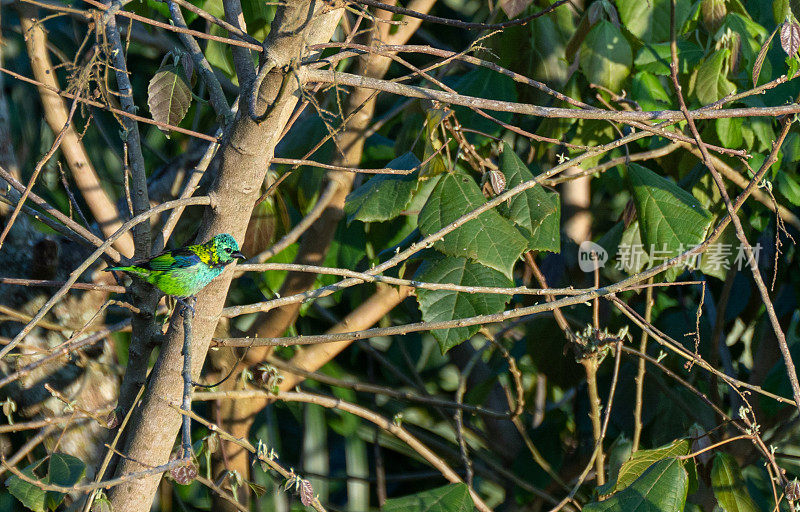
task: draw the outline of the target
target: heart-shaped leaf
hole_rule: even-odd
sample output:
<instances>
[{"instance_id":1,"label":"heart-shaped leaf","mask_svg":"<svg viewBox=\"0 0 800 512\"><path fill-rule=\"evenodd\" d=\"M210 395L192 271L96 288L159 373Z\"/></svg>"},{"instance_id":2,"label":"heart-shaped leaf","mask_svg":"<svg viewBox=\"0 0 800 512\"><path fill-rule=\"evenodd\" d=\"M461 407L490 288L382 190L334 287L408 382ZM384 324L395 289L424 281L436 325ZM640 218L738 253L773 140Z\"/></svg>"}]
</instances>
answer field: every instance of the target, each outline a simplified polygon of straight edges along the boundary
<instances>
[{"instance_id":1,"label":"heart-shaped leaf","mask_svg":"<svg viewBox=\"0 0 800 512\"><path fill-rule=\"evenodd\" d=\"M497 313L503 310L506 302L510 299L510 295L465 292L459 291L418 289L417 297L424 322L435 322L466 318L479 315ZM443 256L426 259L420 266L415 276L416 280L424 282L444 283L468 286L509 287L513 285L512 281L500 272L464 258ZM443 353L474 335L478 331L480 326L472 326L433 330L432 333L439 343Z\"/></svg>"}]
</instances>

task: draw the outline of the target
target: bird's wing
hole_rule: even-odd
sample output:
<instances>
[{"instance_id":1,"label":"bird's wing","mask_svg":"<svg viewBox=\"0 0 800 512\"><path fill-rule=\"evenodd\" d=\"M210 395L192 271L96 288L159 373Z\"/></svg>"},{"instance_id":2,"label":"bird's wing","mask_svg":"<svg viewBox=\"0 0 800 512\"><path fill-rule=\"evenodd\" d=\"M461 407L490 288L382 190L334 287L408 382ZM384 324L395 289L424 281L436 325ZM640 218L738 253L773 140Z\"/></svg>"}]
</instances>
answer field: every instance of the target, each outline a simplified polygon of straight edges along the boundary
<instances>
[{"instance_id":1,"label":"bird's wing","mask_svg":"<svg viewBox=\"0 0 800 512\"><path fill-rule=\"evenodd\" d=\"M194 252L186 248L182 248L170 251L167 251L144 262L136 265L139 267L155 271L164 271L177 268L188 268L202 261Z\"/></svg>"}]
</instances>

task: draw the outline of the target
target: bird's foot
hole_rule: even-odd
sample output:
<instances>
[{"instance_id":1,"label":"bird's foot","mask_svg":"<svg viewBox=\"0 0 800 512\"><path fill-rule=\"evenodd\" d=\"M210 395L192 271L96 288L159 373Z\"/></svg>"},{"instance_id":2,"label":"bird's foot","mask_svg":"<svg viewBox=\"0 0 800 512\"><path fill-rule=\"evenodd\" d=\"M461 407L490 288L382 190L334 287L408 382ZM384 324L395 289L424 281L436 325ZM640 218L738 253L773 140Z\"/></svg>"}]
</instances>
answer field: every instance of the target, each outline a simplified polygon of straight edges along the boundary
<instances>
[{"instance_id":1,"label":"bird's foot","mask_svg":"<svg viewBox=\"0 0 800 512\"><path fill-rule=\"evenodd\" d=\"M181 314L185 315L187 309L192 312L192 316L194 316L196 312L194 306L196 299L194 296L183 298L175 298L176 302L182 306Z\"/></svg>"}]
</instances>

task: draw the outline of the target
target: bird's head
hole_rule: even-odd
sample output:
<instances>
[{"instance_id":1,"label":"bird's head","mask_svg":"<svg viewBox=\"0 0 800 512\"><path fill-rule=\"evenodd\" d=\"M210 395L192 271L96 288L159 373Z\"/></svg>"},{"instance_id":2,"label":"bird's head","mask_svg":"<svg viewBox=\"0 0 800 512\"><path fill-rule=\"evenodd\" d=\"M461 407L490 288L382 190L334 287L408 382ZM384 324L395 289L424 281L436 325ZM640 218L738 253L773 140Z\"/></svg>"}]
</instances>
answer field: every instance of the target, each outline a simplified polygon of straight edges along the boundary
<instances>
[{"instance_id":1,"label":"bird's head","mask_svg":"<svg viewBox=\"0 0 800 512\"><path fill-rule=\"evenodd\" d=\"M226 264L230 263L236 259L247 259L239 250L238 242L229 234L225 233L215 236L207 243L212 251L217 257L218 261L222 264Z\"/></svg>"}]
</instances>

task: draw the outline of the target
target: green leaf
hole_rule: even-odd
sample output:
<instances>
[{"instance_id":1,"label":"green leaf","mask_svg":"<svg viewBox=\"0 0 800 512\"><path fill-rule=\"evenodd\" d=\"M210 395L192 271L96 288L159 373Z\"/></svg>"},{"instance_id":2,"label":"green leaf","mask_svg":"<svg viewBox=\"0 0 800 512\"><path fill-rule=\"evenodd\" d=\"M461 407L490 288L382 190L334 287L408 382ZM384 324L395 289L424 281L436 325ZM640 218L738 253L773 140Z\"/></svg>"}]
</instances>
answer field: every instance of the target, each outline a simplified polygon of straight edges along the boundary
<instances>
[{"instance_id":1,"label":"green leaf","mask_svg":"<svg viewBox=\"0 0 800 512\"><path fill-rule=\"evenodd\" d=\"M515 83L512 78L495 72L483 67L477 67L462 76L460 80L452 86L460 94L481 98L517 102L517 97ZM467 107L457 106L452 108L462 126L492 135L499 135L502 129L498 124L478 114ZM504 122L510 122L512 114L507 112L491 112L492 116ZM472 134L464 134L474 143L479 140L489 140L482 136L476 136Z\"/></svg>"},{"instance_id":2,"label":"green leaf","mask_svg":"<svg viewBox=\"0 0 800 512\"><path fill-rule=\"evenodd\" d=\"M800 61L796 55L791 57L787 57L785 61L787 65L787 71L786 75L793 78L797 75L800 68Z\"/></svg>"},{"instance_id":3,"label":"green leaf","mask_svg":"<svg viewBox=\"0 0 800 512\"><path fill-rule=\"evenodd\" d=\"M449 112L442 108L431 108L426 111L426 117L423 130L425 143L423 153L423 159L426 163L420 171L419 176L422 180L448 172L452 166L450 160L440 152L445 143L441 139L442 135L440 125Z\"/></svg>"},{"instance_id":4,"label":"green leaf","mask_svg":"<svg viewBox=\"0 0 800 512\"><path fill-rule=\"evenodd\" d=\"M468 221L435 243L435 248L448 255L470 258L511 277L513 265L527 245L525 240L513 226L494 209L490 209L472 220ZM485 200L478 186L470 176L460 173L445 174L439 181L419 214L419 230L426 236L431 235L484 204Z\"/></svg>"},{"instance_id":5,"label":"green leaf","mask_svg":"<svg viewBox=\"0 0 800 512\"><path fill-rule=\"evenodd\" d=\"M374 176L347 196L344 208L348 224L355 220L367 222L385 221L396 217L404 210L409 203L416 188L418 172L413 172L405 175L385 174ZM411 170L420 164L419 160L411 153L407 153L389 162L385 167L398 170Z\"/></svg>"},{"instance_id":6,"label":"green leaf","mask_svg":"<svg viewBox=\"0 0 800 512\"><path fill-rule=\"evenodd\" d=\"M743 118L718 118L715 123L716 131L722 145L728 148L740 148L743 142Z\"/></svg>"},{"instance_id":7,"label":"green leaf","mask_svg":"<svg viewBox=\"0 0 800 512\"><path fill-rule=\"evenodd\" d=\"M783 144L781 147L781 152L783 155L783 161L789 163L800 161L800 134L796 132L790 132L785 139Z\"/></svg>"},{"instance_id":8,"label":"green leaf","mask_svg":"<svg viewBox=\"0 0 800 512\"><path fill-rule=\"evenodd\" d=\"M671 40L670 27L670 0L617 0L617 6L621 20L628 30L643 42L650 43L659 43ZM690 15L691 7L689 0L677 0L676 5L676 25L678 34L680 34L682 25Z\"/></svg>"},{"instance_id":9,"label":"green leaf","mask_svg":"<svg viewBox=\"0 0 800 512\"><path fill-rule=\"evenodd\" d=\"M233 83L238 85L238 78L236 75L232 54L230 50L230 46L222 42L213 40L209 40L206 47L205 55L210 65L217 68L223 72ZM209 29L209 34L214 36L227 37L228 33L225 29L212 24Z\"/></svg>"},{"instance_id":10,"label":"green leaf","mask_svg":"<svg viewBox=\"0 0 800 512\"><path fill-rule=\"evenodd\" d=\"M181 65L167 65L160 68L149 82L148 89L148 105L152 116L155 121L172 125L178 125L187 113L191 104L192 97L190 86ZM169 133L168 129L159 127L164 133Z\"/></svg>"},{"instance_id":11,"label":"green leaf","mask_svg":"<svg viewBox=\"0 0 800 512\"><path fill-rule=\"evenodd\" d=\"M619 91L623 82L630 72L632 61L632 52L629 44L620 30L615 25L608 21L602 20L595 25L587 35L581 47L580 60L580 68L590 82L606 87L614 91Z\"/></svg>"},{"instance_id":12,"label":"green leaf","mask_svg":"<svg viewBox=\"0 0 800 512\"><path fill-rule=\"evenodd\" d=\"M513 222L528 241L528 250L560 252L560 201L558 193L547 190L540 184L512 197L508 204L500 205L501 211L507 213L507 217ZM505 143L500 160L500 169L506 178L506 188L511 189L524 182L531 181L535 177L509 145Z\"/></svg>"},{"instance_id":13,"label":"green leaf","mask_svg":"<svg viewBox=\"0 0 800 512\"><path fill-rule=\"evenodd\" d=\"M660 80L653 74L646 72L639 72L633 77L631 89L632 95L643 109L653 111L668 109L673 101L664 88Z\"/></svg>"},{"instance_id":14,"label":"green leaf","mask_svg":"<svg viewBox=\"0 0 800 512\"><path fill-rule=\"evenodd\" d=\"M642 475L648 468L656 462L661 460L688 454L690 450L690 442L685 439L681 439L664 446L658 448L646 450L639 450L633 454L629 460L622 464L619 473L615 487L615 491L619 491L624 489L630 485Z\"/></svg>"},{"instance_id":15,"label":"green leaf","mask_svg":"<svg viewBox=\"0 0 800 512\"><path fill-rule=\"evenodd\" d=\"M646 250L658 251L658 258L653 258L655 264L701 243L713 219L710 213L704 209L697 199L671 181L638 164L629 164L628 169L628 179L637 211L642 239Z\"/></svg>"},{"instance_id":16,"label":"green leaf","mask_svg":"<svg viewBox=\"0 0 800 512\"><path fill-rule=\"evenodd\" d=\"M634 63L637 70L650 72L657 75L670 76L670 68L671 56L670 43L658 43L660 44L647 45L643 46L637 53ZM693 70L696 65L704 56L704 49L697 44L682 40L677 42L677 53L679 60L679 73L684 74Z\"/></svg>"},{"instance_id":17,"label":"green leaf","mask_svg":"<svg viewBox=\"0 0 800 512\"><path fill-rule=\"evenodd\" d=\"M85 463L79 459L71 455L60 453L54 453L50 455L48 473L49 483L64 487L70 487L74 485L84 476L86 467ZM47 505L51 510L55 510L64 498L65 494L53 491L48 491L46 497Z\"/></svg>"},{"instance_id":18,"label":"green leaf","mask_svg":"<svg viewBox=\"0 0 800 512\"><path fill-rule=\"evenodd\" d=\"M35 512L44 512L45 508L45 499L46 495L45 491L38 487L21 479L14 474L5 481L8 491L27 508ZM21 471L22 473L31 478L36 480L40 479L34 474L33 469L38 463L38 462Z\"/></svg>"},{"instance_id":19,"label":"green leaf","mask_svg":"<svg viewBox=\"0 0 800 512\"><path fill-rule=\"evenodd\" d=\"M727 69L726 64L730 51L727 49L722 49L717 51L708 58L697 68L696 75L693 77L694 93L700 102L704 104L709 104L714 102L735 91L736 89L735 85L727 79Z\"/></svg>"},{"instance_id":20,"label":"green leaf","mask_svg":"<svg viewBox=\"0 0 800 512\"><path fill-rule=\"evenodd\" d=\"M569 77L569 69L564 65L565 45L564 34L572 33L571 26L565 30L560 30L556 16L542 16L533 20L531 24L531 45L530 49L532 53L531 76L551 86L561 89Z\"/></svg>"},{"instance_id":21,"label":"green leaf","mask_svg":"<svg viewBox=\"0 0 800 512\"><path fill-rule=\"evenodd\" d=\"M467 486L463 483L457 483L399 498L389 499L382 508L383 512L472 512L475 508Z\"/></svg>"},{"instance_id":22,"label":"green leaf","mask_svg":"<svg viewBox=\"0 0 800 512\"><path fill-rule=\"evenodd\" d=\"M501 312L510 298L510 295L459 292L447 290L435 290L417 289L417 296L423 320L427 322L445 321ZM510 279L498 271L460 257L427 258L420 266L414 279L422 282L445 283L467 286L511 287L513 283ZM479 325L433 330L432 333L437 340L443 353L474 335L480 329Z\"/></svg>"},{"instance_id":23,"label":"green leaf","mask_svg":"<svg viewBox=\"0 0 800 512\"><path fill-rule=\"evenodd\" d=\"M728 225L716 241L708 246L707 250L699 256L699 265L697 265L698 270L709 276L713 276L724 281L729 269L734 268L741 264L744 257L737 239L733 225Z\"/></svg>"},{"instance_id":24,"label":"green leaf","mask_svg":"<svg viewBox=\"0 0 800 512\"><path fill-rule=\"evenodd\" d=\"M758 510L747 490L737 463L733 456L724 452L716 453L711 473L711 481L715 497L726 512L753 512Z\"/></svg>"},{"instance_id":25,"label":"green leaf","mask_svg":"<svg viewBox=\"0 0 800 512\"><path fill-rule=\"evenodd\" d=\"M635 481L625 489L614 494L609 498L601 502L590 503L583 508L584 512L671 512L683 510L688 490L688 476L682 465L681 461L675 458L667 458L653 464Z\"/></svg>"},{"instance_id":26,"label":"green leaf","mask_svg":"<svg viewBox=\"0 0 800 512\"><path fill-rule=\"evenodd\" d=\"M780 193L790 201L794 206L800 206L800 185L790 174L783 171L779 171L776 175L776 180Z\"/></svg>"},{"instance_id":27,"label":"green leaf","mask_svg":"<svg viewBox=\"0 0 800 512\"><path fill-rule=\"evenodd\" d=\"M750 148L759 151L764 151L770 148L772 141L776 138L770 121L763 118L752 118L747 121L754 133L759 143L758 148Z\"/></svg>"},{"instance_id":28,"label":"green leaf","mask_svg":"<svg viewBox=\"0 0 800 512\"><path fill-rule=\"evenodd\" d=\"M269 32L269 25L273 19L276 11L276 6L260 0L241 0L242 14L249 34L262 41ZM200 3L193 2L210 14L219 18L224 18L224 8L222 0L206 0Z\"/></svg>"},{"instance_id":29,"label":"green leaf","mask_svg":"<svg viewBox=\"0 0 800 512\"><path fill-rule=\"evenodd\" d=\"M60 453L54 453L50 455L48 475L50 483L58 486L69 487L74 485L85 475L86 466L83 461L71 455Z\"/></svg>"},{"instance_id":30,"label":"green leaf","mask_svg":"<svg viewBox=\"0 0 800 512\"><path fill-rule=\"evenodd\" d=\"M650 260L648 256L649 252L642 242L642 233L639 220L636 220L627 227L623 232L620 240L620 244L616 254L617 266L630 274L634 274L640 272L643 268L647 267Z\"/></svg>"}]
</instances>

